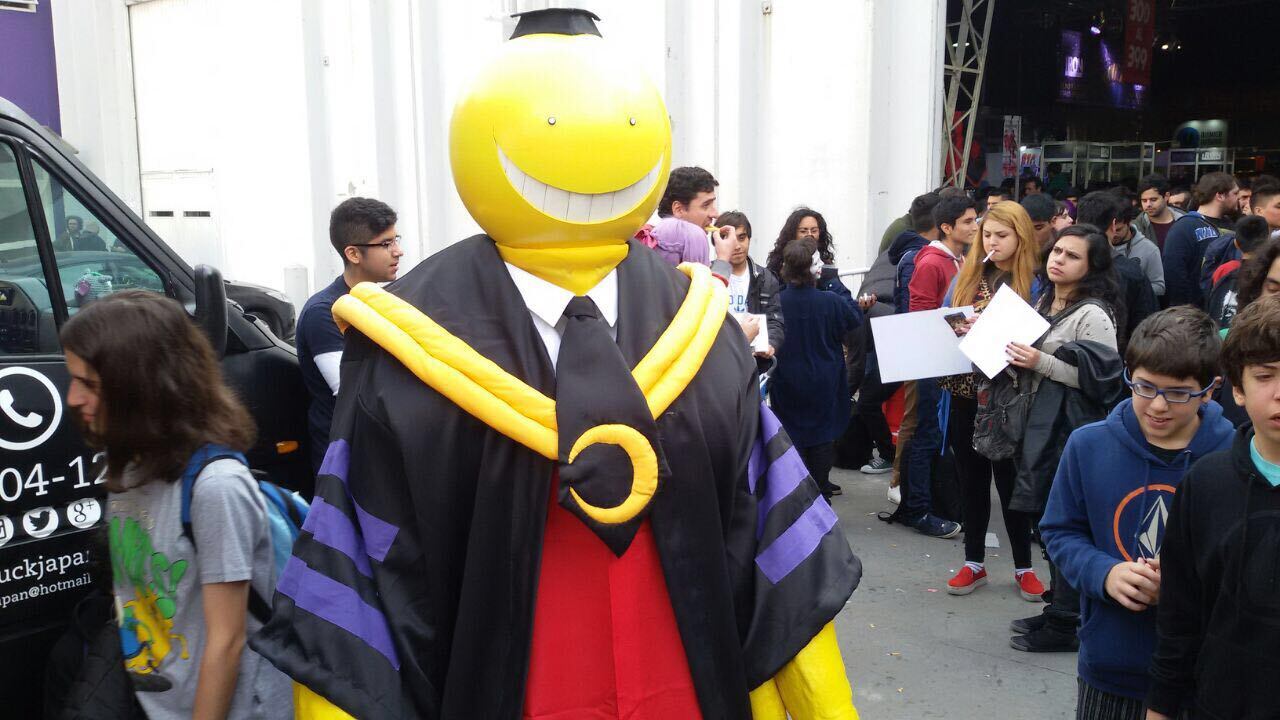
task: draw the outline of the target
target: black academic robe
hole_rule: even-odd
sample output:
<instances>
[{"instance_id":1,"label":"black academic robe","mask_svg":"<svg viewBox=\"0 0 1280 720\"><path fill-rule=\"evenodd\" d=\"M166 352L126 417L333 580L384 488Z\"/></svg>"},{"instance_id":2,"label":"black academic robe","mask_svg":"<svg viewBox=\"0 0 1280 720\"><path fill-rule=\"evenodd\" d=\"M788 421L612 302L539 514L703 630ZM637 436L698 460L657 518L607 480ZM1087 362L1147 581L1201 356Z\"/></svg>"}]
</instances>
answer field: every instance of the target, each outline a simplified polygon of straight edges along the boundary
<instances>
[{"instance_id":1,"label":"black academic robe","mask_svg":"<svg viewBox=\"0 0 1280 720\"><path fill-rule=\"evenodd\" d=\"M276 593L274 617L251 644L287 674L359 718L520 718L528 668L540 556L554 463L467 414L354 329L348 330L330 450L317 482L315 503ZM728 317L695 379L657 421L662 449L671 472L653 500L650 518L671 602L702 713L707 718L749 718L748 691L776 674L841 609L857 584L862 569L811 478L790 485L769 479L796 466L784 460L791 443L761 411L754 364L737 324ZM551 398L556 378L543 344L491 238L476 236L437 253L387 289L417 307L481 354ZM635 242L618 268L619 308L616 342L632 368L665 330L686 294L689 279ZM809 520L830 518L816 533Z\"/></svg>"}]
</instances>

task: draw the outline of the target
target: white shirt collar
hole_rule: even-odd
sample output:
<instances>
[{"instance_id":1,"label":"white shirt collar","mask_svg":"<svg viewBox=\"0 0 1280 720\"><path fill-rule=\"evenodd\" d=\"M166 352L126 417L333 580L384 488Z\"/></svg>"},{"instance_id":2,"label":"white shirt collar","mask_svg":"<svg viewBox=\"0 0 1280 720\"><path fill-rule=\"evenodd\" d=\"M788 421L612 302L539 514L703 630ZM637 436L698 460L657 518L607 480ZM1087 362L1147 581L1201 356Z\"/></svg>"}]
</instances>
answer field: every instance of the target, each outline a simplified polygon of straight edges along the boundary
<instances>
[{"instance_id":1,"label":"white shirt collar","mask_svg":"<svg viewBox=\"0 0 1280 720\"><path fill-rule=\"evenodd\" d=\"M504 263L528 310L553 328L558 325L570 300L574 297L574 293L536 276L509 263ZM597 305L603 319L609 327L614 327L617 321L618 305L617 271L614 269L585 294Z\"/></svg>"}]
</instances>

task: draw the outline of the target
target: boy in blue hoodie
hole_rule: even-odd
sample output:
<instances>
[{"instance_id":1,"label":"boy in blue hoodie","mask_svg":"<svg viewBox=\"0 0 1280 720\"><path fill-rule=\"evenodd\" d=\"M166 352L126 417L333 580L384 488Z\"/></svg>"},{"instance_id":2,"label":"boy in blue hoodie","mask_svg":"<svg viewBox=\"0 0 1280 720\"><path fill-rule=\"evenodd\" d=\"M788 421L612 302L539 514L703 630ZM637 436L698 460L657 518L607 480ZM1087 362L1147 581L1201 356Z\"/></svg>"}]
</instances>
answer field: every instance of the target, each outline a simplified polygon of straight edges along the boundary
<instances>
[{"instance_id":1,"label":"boy in blue hoodie","mask_svg":"<svg viewBox=\"0 0 1280 720\"><path fill-rule=\"evenodd\" d=\"M1147 670L1156 641L1156 611L1160 582L1160 553L1170 502L1190 464L1207 454L1230 447L1234 429L1210 395L1217 382L1221 343L1213 319L1198 309L1183 305L1151 315L1137 327L1126 351L1126 382L1133 392L1103 421L1082 427L1069 436L1040 527L1049 554L1067 580L1081 591L1081 615L1077 717L1081 720L1142 720L1148 684Z\"/></svg>"}]
</instances>

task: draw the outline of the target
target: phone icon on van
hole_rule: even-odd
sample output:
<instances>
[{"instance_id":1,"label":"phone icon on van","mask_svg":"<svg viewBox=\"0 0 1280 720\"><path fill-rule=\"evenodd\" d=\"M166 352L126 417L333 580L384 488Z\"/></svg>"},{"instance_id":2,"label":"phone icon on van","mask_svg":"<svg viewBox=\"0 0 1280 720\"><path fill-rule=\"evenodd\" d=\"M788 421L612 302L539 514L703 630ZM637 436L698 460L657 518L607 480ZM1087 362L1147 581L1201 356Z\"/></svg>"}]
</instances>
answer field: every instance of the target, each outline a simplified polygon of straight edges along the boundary
<instances>
[{"instance_id":1,"label":"phone icon on van","mask_svg":"<svg viewBox=\"0 0 1280 720\"><path fill-rule=\"evenodd\" d=\"M0 410L13 422L22 427L29 429L33 429L37 427L42 423L44 419L42 415L34 411L24 414L18 412L14 407L14 397L9 389L0 390Z\"/></svg>"}]
</instances>

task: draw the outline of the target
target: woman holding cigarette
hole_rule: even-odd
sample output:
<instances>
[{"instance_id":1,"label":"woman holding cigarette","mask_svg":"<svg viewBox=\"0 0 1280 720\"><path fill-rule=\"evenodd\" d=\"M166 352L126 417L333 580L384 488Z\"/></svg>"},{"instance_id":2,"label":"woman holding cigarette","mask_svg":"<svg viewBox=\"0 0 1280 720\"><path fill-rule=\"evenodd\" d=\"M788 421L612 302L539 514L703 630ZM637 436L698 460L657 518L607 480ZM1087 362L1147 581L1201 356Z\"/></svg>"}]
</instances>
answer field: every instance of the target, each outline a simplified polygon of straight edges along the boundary
<instances>
[{"instance_id":1,"label":"woman holding cigarette","mask_svg":"<svg viewBox=\"0 0 1280 720\"><path fill-rule=\"evenodd\" d=\"M973 439L977 404L973 374L946 378L942 385L952 393L947 431L949 445L954 455L964 508L965 564L948 583L948 593L965 596L988 582L984 564L985 542L991 512L990 487L994 478L1008 535L1015 568L1014 578L1021 596L1028 601L1039 602L1044 589L1031 567L1031 516L1009 509L1018 470L1013 459L991 460L974 450ZM1034 304L1037 287L1038 249L1032 221L1024 208L1016 202L1004 201L990 207L981 224L981 243L973 243L955 282L950 305L954 307L974 306L975 316L957 329L957 334L964 335L1001 286L1007 285L1028 303Z\"/></svg>"},{"instance_id":2,"label":"woman holding cigarette","mask_svg":"<svg viewBox=\"0 0 1280 720\"><path fill-rule=\"evenodd\" d=\"M1103 419L1122 391L1122 364L1117 348L1116 328L1123 323L1118 283L1114 273L1111 247L1104 235L1092 225L1076 225L1065 229L1046 254L1044 272L1050 284L1036 306L1052 326L1035 347L1012 342L1007 349L1010 365L1030 372L1032 398L1018 455L1018 473L1010 508L1037 518L1043 513L1066 439L1077 427ZM1011 638L1012 648L1032 652L1074 651L1078 646L1079 594L1058 573L1050 557L1052 600L1041 615L1015 621L1010 628L1021 635Z\"/></svg>"}]
</instances>

